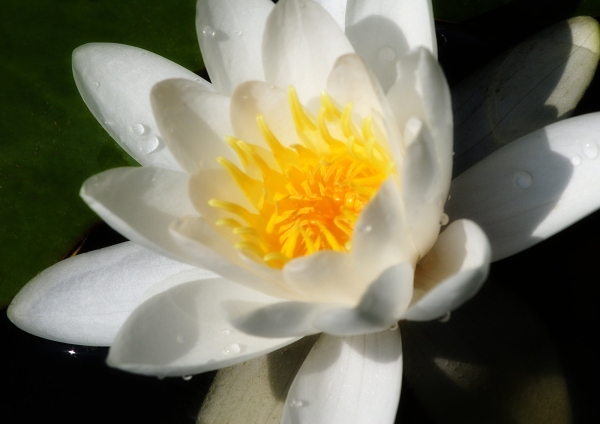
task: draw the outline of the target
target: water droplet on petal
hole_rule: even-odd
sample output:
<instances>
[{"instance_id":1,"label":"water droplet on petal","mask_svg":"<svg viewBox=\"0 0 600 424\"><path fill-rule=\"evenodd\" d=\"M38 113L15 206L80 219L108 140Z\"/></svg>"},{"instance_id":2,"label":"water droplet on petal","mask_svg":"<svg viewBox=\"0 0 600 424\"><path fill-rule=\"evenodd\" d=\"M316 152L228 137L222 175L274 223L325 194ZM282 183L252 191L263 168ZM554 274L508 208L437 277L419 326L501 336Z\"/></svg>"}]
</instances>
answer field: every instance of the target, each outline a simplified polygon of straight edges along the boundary
<instances>
[{"instance_id":1,"label":"water droplet on petal","mask_svg":"<svg viewBox=\"0 0 600 424\"><path fill-rule=\"evenodd\" d=\"M184 342L185 344L185 340L186 340L184 336L182 335L177 335L176 339L177 343L183 344Z\"/></svg>"},{"instance_id":2,"label":"water droplet on petal","mask_svg":"<svg viewBox=\"0 0 600 424\"><path fill-rule=\"evenodd\" d=\"M578 155L574 155L576 156L571 157L570 161L572 165L577 166L581 164L582 160L580 156Z\"/></svg>"},{"instance_id":3,"label":"water droplet on petal","mask_svg":"<svg viewBox=\"0 0 600 424\"><path fill-rule=\"evenodd\" d=\"M385 46L380 49L379 54L379 60L383 62L387 62L389 63L393 62L396 58L396 53L392 48L388 46Z\"/></svg>"},{"instance_id":4,"label":"water droplet on petal","mask_svg":"<svg viewBox=\"0 0 600 424\"><path fill-rule=\"evenodd\" d=\"M292 399L289 404L292 407L298 408L304 406L304 403L300 400L296 399Z\"/></svg>"},{"instance_id":5,"label":"water droplet on petal","mask_svg":"<svg viewBox=\"0 0 600 424\"><path fill-rule=\"evenodd\" d=\"M532 184L533 180L532 175L527 172L523 171L519 171L515 173L513 180L515 184L519 187L523 189L530 187Z\"/></svg>"},{"instance_id":6,"label":"water droplet on petal","mask_svg":"<svg viewBox=\"0 0 600 424\"><path fill-rule=\"evenodd\" d=\"M358 230L364 232L368 232L372 231L372 226L370 225L365 225L363 224L358 226Z\"/></svg>"},{"instance_id":7,"label":"water droplet on petal","mask_svg":"<svg viewBox=\"0 0 600 424\"><path fill-rule=\"evenodd\" d=\"M215 31L212 27L208 26L205 26L202 32L204 36L209 37L214 37L215 33Z\"/></svg>"},{"instance_id":8,"label":"water droplet on petal","mask_svg":"<svg viewBox=\"0 0 600 424\"><path fill-rule=\"evenodd\" d=\"M392 325L389 329L390 331L394 331L398 329L398 323L396 323Z\"/></svg>"},{"instance_id":9,"label":"water droplet on petal","mask_svg":"<svg viewBox=\"0 0 600 424\"><path fill-rule=\"evenodd\" d=\"M230 344L226 346L223 350L223 352L225 355L229 355L236 354L240 353L241 349L239 345L234 343L235 344Z\"/></svg>"},{"instance_id":10,"label":"water droplet on petal","mask_svg":"<svg viewBox=\"0 0 600 424\"><path fill-rule=\"evenodd\" d=\"M148 129L147 128L146 126L140 123L138 123L131 126L132 133L133 132L138 135L142 135L146 133Z\"/></svg>"},{"instance_id":11,"label":"water droplet on petal","mask_svg":"<svg viewBox=\"0 0 600 424\"><path fill-rule=\"evenodd\" d=\"M447 225L449 222L449 216L445 213L443 213L440 219L440 225L443 226Z\"/></svg>"},{"instance_id":12,"label":"water droplet on petal","mask_svg":"<svg viewBox=\"0 0 600 424\"><path fill-rule=\"evenodd\" d=\"M451 312L447 312L443 317L439 319L439 322L443 323L447 323L450 320L451 316Z\"/></svg>"},{"instance_id":13,"label":"water droplet on petal","mask_svg":"<svg viewBox=\"0 0 600 424\"><path fill-rule=\"evenodd\" d=\"M584 155L586 157L589 159L595 159L598 157L599 153L599 147L595 140L589 138L581 141L581 148Z\"/></svg>"},{"instance_id":14,"label":"water droplet on petal","mask_svg":"<svg viewBox=\"0 0 600 424\"><path fill-rule=\"evenodd\" d=\"M239 30L235 31L235 33L237 36L241 36L243 35L243 31Z\"/></svg>"},{"instance_id":15,"label":"water droplet on petal","mask_svg":"<svg viewBox=\"0 0 600 424\"><path fill-rule=\"evenodd\" d=\"M159 146L160 142L159 138L155 136L152 136L138 142L138 150L143 154L148 154L156 150Z\"/></svg>"},{"instance_id":16,"label":"water droplet on petal","mask_svg":"<svg viewBox=\"0 0 600 424\"><path fill-rule=\"evenodd\" d=\"M451 196L449 193L447 200L447 201L451 200Z\"/></svg>"},{"instance_id":17,"label":"water droplet on petal","mask_svg":"<svg viewBox=\"0 0 600 424\"><path fill-rule=\"evenodd\" d=\"M230 335L234 333L235 332L230 329L223 329L221 332L222 334L226 336Z\"/></svg>"},{"instance_id":18,"label":"water droplet on petal","mask_svg":"<svg viewBox=\"0 0 600 424\"><path fill-rule=\"evenodd\" d=\"M190 381L192 379L192 375L185 375L187 376L182 376L182 379L185 381Z\"/></svg>"},{"instance_id":19,"label":"water droplet on petal","mask_svg":"<svg viewBox=\"0 0 600 424\"><path fill-rule=\"evenodd\" d=\"M93 84L94 87L98 88L100 85L100 83L98 81L94 81Z\"/></svg>"}]
</instances>

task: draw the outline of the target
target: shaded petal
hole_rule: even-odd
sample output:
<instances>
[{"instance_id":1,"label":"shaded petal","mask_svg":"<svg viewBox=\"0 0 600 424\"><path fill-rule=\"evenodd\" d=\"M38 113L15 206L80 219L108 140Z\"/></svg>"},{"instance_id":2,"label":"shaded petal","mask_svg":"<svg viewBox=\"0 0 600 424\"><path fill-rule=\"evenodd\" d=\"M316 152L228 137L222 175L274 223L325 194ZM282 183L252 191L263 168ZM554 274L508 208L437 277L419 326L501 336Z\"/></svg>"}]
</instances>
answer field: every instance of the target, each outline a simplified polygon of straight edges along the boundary
<instances>
[{"instance_id":1,"label":"shaded petal","mask_svg":"<svg viewBox=\"0 0 600 424\"><path fill-rule=\"evenodd\" d=\"M452 101L456 125L455 140L454 175L459 174L505 144L556 121L569 117L584 93L594 75L600 51L600 38L598 21L589 17L577 17L554 25L536 34L454 86L452 90Z\"/></svg>"},{"instance_id":2,"label":"shaded petal","mask_svg":"<svg viewBox=\"0 0 600 424\"><path fill-rule=\"evenodd\" d=\"M240 253L231 242L214 231L202 218L188 216L175 221L170 230L175 241L189 256L191 262L199 266L210 270L230 280L264 293L283 298L295 297L280 284L281 279L281 272L267 266L253 267L245 261Z\"/></svg>"},{"instance_id":3,"label":"shaded petal","mask_svg":"<svg viewBox=\"0 0 600 424\"><path fill-rule=\"evenodd\" d=\"M193 268L189 265L174 261L131 242L127 242L72 257L58 263L39 274L26 285L12 301L8 309L7 313L12 322L20 328L39 337L62 342L94 346L110 345L118 330L134 308L140 304L146 291L151 287L162 280ZM215 275L207 271L196 269L195 279L211 277Z\"/></svg>"},{"instance_id":4,"label":"shaded petal","mask_svg":"<svg viewBox=\"0 0 600 424\"><path fill-rule=\"evenodd\" d=\"M346 34L356 51L367 63L377 76L383 88L386 92L396 80L396 59L401 58L411 50L421 47L429 50L433 57L437 58L437 48L431 1L397 0L363 1L359 0L348 0L346 15Z\"/></svg>"},{"instance_id":5,"label":"shaded petal","mask_svg":"<svg viewBox=\"0 0 600 424\"><path fill-rule=\"evenodd\" d=\"M424 321L439 318L457 308L476 294L486 280L488 274L491 255L490 245L484 232L473 222L466 220L460 220L452 223L445 231L441 233L436 243L426 257L419 263L415 275L415 295L412 304L403 318L409 320Z\"/></svg>"},{"instance_id":6,"label":"shaded petal","mask_svg":"<svg viewBox=\"0 0 600 424\"><path fill-rule=\"evenodd\" d=\"M432 134L440 169L441 185L449 185L452 171L452 159L453 121L449 88L442 70L436 60L428 50L421 48L405 57L398 64L398 78L387 94L388 101L398 125L402 132L410 118L415 117L423 121L427 126Z\"/></svg>"},{"instance_id":7,"label":"shaded petal","mask_svg":"<svg viewBox=\"0 0 600 424\"><path fill-rule=\"evenodd\" d=\"M315 2L322 6L333 18L343 30L345 26L346 6L347 0L315 0Z\"/></svg>"},{"instance_id":8,"label":"shaded petal","mask_svg":"<svg viewBox=\"0 0 600 424\"><path fill-rule=\"evenodd\" d=\"M186 69L162 57L135 47L109 43L91 43L79 47L73 51L73 73L76 84L83 99L96 118L108 133L135 159L144 166L154 166L177 170L181 169L170 153L160 142L162 138L152 112L150 102L150 91L153 85L163 80L171 78L182 78L197 82L200 90L213 91L211 85ZM156 150L147 152L157 145Z\"/></svg>"},{"instance_id":9,"label":"shaded petal","mask_svg":"<svg viewBox=\"0 0 600 424\"><path fill-rule=\"evenodd\" d=\"M233 133L229 117L230 99L218 93L205 91L200 85L187 80L175 79L161 82L154 86L151 95L152 108L159 128L164 137L168 147L183 169L191 174L203 167L214 168L220 167L215 159L221 155L232 161L237 161L236 157L224 141L224 137Z\"/></svg>"},{"instance_id":10,"label":"shaded petal","mask_svg":"<svg viewBox=\"0 0 600 424\"><path fill-rule=\"evenodd\" d=\"M270 0L199 0L197 4L196 19L196 29L203 58L212 82L220 93L227 95L231 94L237 85L247 80L264 80L263 66L261 60L261 49L266 19L274 6Z\"/></svg>"},{"instance_id":11,"label":"shaded petal","mask_svg":"<svg viewBox=\"0 0 600 424\"><path fill-rule=\"evenodd\" d=\"M298 424L302 423L321 424L339 423L358 424L392 424L395 420L400 394L402 375L402 348L399 329L367 335L341 338L325 335L320 337L299 370L289 391L282 420L282 424Z\"/></svg>"},{"instance_id":12,"label":"shaded petal","mask_svg":"<svg viewBox=\"0 0 600 424\"><path fill-rule=\"evenodd\" d=\"M341 336L356 335L377 332L392 327L402 317L411 301L413 290L413 279L414 273L413 268L410 264L404 263L389 268L383 272L367 291L356 308L338 308L323 312L316 319L314 326L326 333Z\"/></svg>"},{"instance_id":13,"label":"shaded petal","mask_svg":"<svg viewBox=\"0 0 600 424\"><path fill-rule=\"evenodd\" d=\"M492 246L493 260L498 260L519 252L549 237L594 211L600 206L600 166L599 157L600 135L600 112L572 118L553 124L519 139L498 150L453 180L451 190L451 198L445 208L451 219L468 218L478 223L486 233Z\"/></svg>"},{"instance_id":14,"label":"shaded petal","mask_svg":"<svg viewBox=\"0 0 600 424\"><path fill-rule=\"evenodd\" d=\"M149 299L138 307L129 317L117 335L106 362L111 366L140 374L164 376L180 376L208 371L239 363L270 352L295 340L291 338L275 339L259 338L236 332L232 329L224 318L221 303L228 299L244 299L250 301L270 302L274 299L221 278L215 278L180 284Z\"/></svg>"},{"instance_id":15,"label":"shaded petal","mask_svg":"<svg viewBox=\"0 0 600 424\"><path fill-rule=\"evenodd\" d=\"M262 50L266 81L283 88L293 85L296 89L301 102L306 105L310 99L318 100L318 96L326 86L327 78L337 58L345 54L354 52L352 48L341 29L327 12L320 6L311 1L295 0L281 0L267 19Z\"/></svg>"},{"instance_id":16,"label":"shaded petal","mask_svg":"<svg viewBox=\"0 0 600 424\"><path fill-rule=\"evenodd\" d=\"M186 214L196 214L187 194L187 175L183 173L159 168L147 167L145 168L115 168L93 176L86 180L81 189L80 195L93 210L113 228L128 238L142 245L157 251L171 258L189 261L188 255L182 251L169 234L169 226L179 217Z\"/></svg>"}]
</instances>

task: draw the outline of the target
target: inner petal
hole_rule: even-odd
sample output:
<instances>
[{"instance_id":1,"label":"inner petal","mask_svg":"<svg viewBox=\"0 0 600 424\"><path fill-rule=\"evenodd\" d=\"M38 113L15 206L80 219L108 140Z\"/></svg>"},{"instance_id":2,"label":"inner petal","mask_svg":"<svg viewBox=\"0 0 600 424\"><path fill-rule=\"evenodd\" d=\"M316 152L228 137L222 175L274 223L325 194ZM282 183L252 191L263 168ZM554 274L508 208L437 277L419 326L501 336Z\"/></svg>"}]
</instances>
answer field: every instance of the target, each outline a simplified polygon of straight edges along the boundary
<instances>
[{"instance_id":1,"label":"inner petal","mask_svg":"<svg viewBox=\"0 0 600 424\"><path fill-rule=\"evenodd\" d=\"M231 137L225 140L238 157L242 168L223 157L216 159L229 174L251 204L251 208L217 198L209 200L209 205L220 210L223 217L214 223L218 226L227 226L240 239L234 246L259 262L275 268L282 268L289 260L323 250L350 252L354 227L359 214L391 173L396 173L394 165L385 148L387 141L368 115L359 125L352 121L352 103L340 109L324 91L321 96L321 105L316 117L302 107L294 88L288 89L288 102L300 144L289 144L275 136L262 114L256 115L256 123L268 149Z\"/></svg>"}]
</instances>

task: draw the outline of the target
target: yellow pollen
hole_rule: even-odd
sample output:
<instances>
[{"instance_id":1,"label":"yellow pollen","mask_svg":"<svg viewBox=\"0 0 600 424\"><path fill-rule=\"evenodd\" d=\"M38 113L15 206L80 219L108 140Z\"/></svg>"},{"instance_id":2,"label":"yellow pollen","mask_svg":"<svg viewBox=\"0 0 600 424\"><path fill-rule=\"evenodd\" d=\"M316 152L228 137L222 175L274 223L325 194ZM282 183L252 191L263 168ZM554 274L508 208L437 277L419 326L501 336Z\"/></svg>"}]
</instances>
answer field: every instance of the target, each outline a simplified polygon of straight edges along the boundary
<instances>
[{"instance_id":1,"label":"yellow pollen","mask_svg":"<svg viewBox=\"0 0 600 424\"><path fill-rule=\"evenodd\" d=\"M279 140L269 127L263 115L257 115L256 122L268 149L230 137L225 140L238 157L243 170L226 158L217 158L218 162L229 174L252 206L253 210L225 200L211 199L208 204L223 211L226 216L216 221L216 225L230 228L239 241L234 244L236 248L249 254L254 259L274 268L282 268L289 260L324 250L348 252L351 248L353 229L360 213L390 174L395 173L394 165L384 147L388 141L378 139L382 132L375 131L373 120L369 115L358 127L352 120L352 104L347 104L341 111L324 91L321 96L321 106L316 117L302 106L293 87L288 90L289 105L300 144L290 144L290 140ZM273 169L270 164L277 164L277 169Z\"/></svg>"}]
</instances>

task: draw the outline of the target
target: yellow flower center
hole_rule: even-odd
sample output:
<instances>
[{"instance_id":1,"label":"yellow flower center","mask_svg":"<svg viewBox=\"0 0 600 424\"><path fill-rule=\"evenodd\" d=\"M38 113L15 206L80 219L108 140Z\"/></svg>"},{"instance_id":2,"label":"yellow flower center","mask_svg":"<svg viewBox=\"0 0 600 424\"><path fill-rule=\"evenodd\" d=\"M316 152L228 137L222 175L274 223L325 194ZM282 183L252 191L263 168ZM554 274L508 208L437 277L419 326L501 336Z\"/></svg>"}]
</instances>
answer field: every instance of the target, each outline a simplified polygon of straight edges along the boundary
<instances>
[{"instance_id":1,"label":"yellow flower center","mask_svg":"<svg viewBox=\"0 0 600 424\"><path fill-rule=\"evenodd\" d=\"M313 117L300 103L293 87L288 90L289 103L298 137L301 143L285 147L271 131L261 114L256 118L261 134L270 150L230 137L225 140L236 153L245 172L225 158L217 158L218 162L226 169L255 210L251 211L235 203L214 199L209 200L210 205L233 214L236 218L219 219L216 224L230 227L239 238L235 246L258 261L279 269L289 260L323 250L347 251L351 249L352 233L359 214L394 169L394 165L380 140L386 137L375 129L370 116L364 119L359 128L351 121L352 105L348 103L342 111L336 107L326 93L321 94L321 106L317 117ZM261 175L260 180L249 175Z\"/></svg>"}]
</instances>

